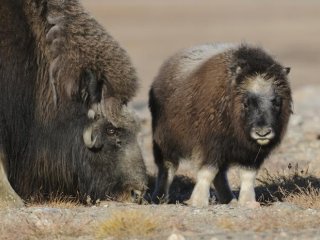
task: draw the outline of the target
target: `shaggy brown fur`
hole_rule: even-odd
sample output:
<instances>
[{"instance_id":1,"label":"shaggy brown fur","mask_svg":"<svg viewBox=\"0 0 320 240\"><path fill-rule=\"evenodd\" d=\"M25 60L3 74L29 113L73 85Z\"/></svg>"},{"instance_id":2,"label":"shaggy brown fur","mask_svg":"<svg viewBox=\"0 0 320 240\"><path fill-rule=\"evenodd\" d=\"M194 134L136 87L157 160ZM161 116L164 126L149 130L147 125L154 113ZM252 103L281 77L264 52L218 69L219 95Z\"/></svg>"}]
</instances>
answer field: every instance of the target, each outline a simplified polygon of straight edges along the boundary
<instances>
[{"instance_id":1,"label":"shaggy brown fur","mask_svg":"<svg viewBox=\"0 0 320 240\"><path fill-rule=\"evenodd\" d=\"M103 96L105 99L112 97L121 101L121 103L127 103L135 94L137 87L137 79L135 71L126 52L119 45L83 8L78 1L68 1L52 0L48 1L40 0L27 0L23 7L29 25L37 43L38 56L47 60L51 86L53 103L58 103L59 98L62 102L65 97L71 98L78 94L81 76L84 70L90 70L98 81L103 82Z\"/></svg>"},{"instance_id":2,"label":"shaggy brown fur","mask_svg":"<svg viewBox=\"0 0 320 240\"><path fill-rule=\"evenodd\" d=\"M222 202L229 202L233 197L228 186L225 173L229 166L235 164L242 166L248 171L259 168L263 161L274 147L279 144L285 132L291 111L291 93L287 78L288 69L284 68L261 49L243 45L239 46L217 45L205 45L185 50L175 55L164 63L151 87L149 104L151 109L155 160L159 168L157 187L153 197L154 202L158 198L166 195L174 174L181 158L190 158L199 163L200 167L198 182L203 181L210 185L214 178L215 187ZM197 196L193 196L193 205L206 205L207 200L196 200ZM197 190L197 184L194 191L206 192L210 189L204 190ZM279 99L281 107L275 103ZM249 108L245 102L249 101ZM258 135L257 139L252 139Z\"/></svg>"},{"instance_id":3,"label":"shaggy brown fur","mask_svg":"<svg viewBox=\"0 0 320 240\"><path fill-rule=\"evenodd\" d=\"M25 199L33 195L48 196L55 192L79 197L84 201L88 195L93 201L125 191L136 190L143 191L146 181L146 171L136 137L139 128L135 118L126 108L126 104L135 94L137 87L136 73L125 50L86 12L77 0L64 1L58 0L0 0L0 130L0 201L11 204L11 197L21 204L21 200L12 191L7 183L7 176L15 191Z\"/></svg>"}]
</instances>

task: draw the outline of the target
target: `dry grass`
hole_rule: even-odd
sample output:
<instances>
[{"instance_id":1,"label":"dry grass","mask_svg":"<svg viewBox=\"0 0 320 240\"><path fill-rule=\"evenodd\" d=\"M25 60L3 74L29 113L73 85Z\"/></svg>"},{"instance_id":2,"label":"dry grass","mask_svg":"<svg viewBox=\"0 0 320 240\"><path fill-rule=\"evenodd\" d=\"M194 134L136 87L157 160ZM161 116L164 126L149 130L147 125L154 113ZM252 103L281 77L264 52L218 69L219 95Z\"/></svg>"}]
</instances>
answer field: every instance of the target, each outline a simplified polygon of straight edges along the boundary
<instances>
[{"instance_id":1,"label":"dry grass","mask_svg":"<svg viewBox=\"0 0 320 240\"><path fill-rule=\"evenodd\" d=\"M308 169L300 169L297 163L293 168L290 163L287 169L281 172L271 174L266 168L263 175L256 180L260 183L259 184L256 189L257 195L259 201L267 205L277 201L293 203L305 208L311 208L315 207L319 208L320 204L320 179L317 177L309 173Z\"/></svg>"},{"instance_id":2,"label":"dry grass","mask_svg":"<svg viewBox=\"0 0 320 240\"><path fill-rule=\"evenodd\" d=\"M44 202L30 202L25 205L28 207L46 207L53 208L68 209L77 208L81 206L81 205L79 202L75 201L70 201L63 199L52 199L52 200Z\"/></svg>"},{"instance_id":3,"label":"dry grass","mask_svg":"<svg viewBox=\"0 0 320 240\"><path fill-rule=\"evenodd\" d=\"M255 211L250 213L245 216L241 217L233 217L229 216L225 217L222 217L216 221L216 225L224 229L235 231L252 231L256 232L277 231L300 230L307 229L318 228L320 224L320 213L313 214L309 214L302 217L293 209L291 210L283 210L279 211L275 210L271 211L267 210L261 211Z\"/></svg>"},{"instance_id":4,"label":"dry grass","mask_svg":"<svg viewBox=\"0 0 320 240\"><path fill-rule=\"evenodd\" d=\"M61 208L66 208L70 209L78 207L81 205L82 205L78 199L76 198L63 196L63 194L53 194L51 195L45 199L44 200L42 196L37 197L33 197L28 200L27 201L26 206L29 207L40 207L46 206L44 207Z\"/></svg>"},{"instance_id":5,"label":"dry grass","mask_svg":"<svg viewBox=\"0 0 320 240\"><path fill-rule=\"evenodd\" d=\"M104 222L98 227L96 237L102 239L108 237L113 237L116 239L138 238L151 236L158 232L162 229L164 229L165 224L159 218L146 213L135 210L127 210L123 211L117 211L113 213L111 217Z\"/></svg>"},{"instance_id":6,"label":"dry grass","mask_svg":"<svg viewBox=\"0 0 320 240\"><path fill-rule=\"evenodd\" d=\"M284 196L284 201L287 202L292 203L301 207L306 208L320 209L320 189L318 188L313 187L310 182L309 186L305 187L301 187L297 186L297 190L298 192L293 193L289 192L284 189L280 189L281 192Z\"/></svg>"}]
</instances>

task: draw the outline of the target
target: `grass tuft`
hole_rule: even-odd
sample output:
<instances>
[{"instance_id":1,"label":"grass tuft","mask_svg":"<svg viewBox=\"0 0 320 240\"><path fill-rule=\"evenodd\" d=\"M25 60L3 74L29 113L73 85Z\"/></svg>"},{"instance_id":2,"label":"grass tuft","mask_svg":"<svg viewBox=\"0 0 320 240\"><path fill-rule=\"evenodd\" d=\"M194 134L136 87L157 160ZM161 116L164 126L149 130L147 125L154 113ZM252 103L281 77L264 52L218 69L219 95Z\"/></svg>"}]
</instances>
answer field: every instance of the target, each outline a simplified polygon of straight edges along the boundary
<instances>
[{"instance_id":1,"label":"grass tuft","mask_svg":"<svg viewBox=\"0 0 320 240\"><path fill-rule=\"evenodd\" d=\"M96 236L99 238L113 237L117 239L124 239L136 237L147 237L153 234L158 231L162 228L159 219L149 214L140 212L136 210L126 210L122 211L118 211L113 213L109 219L102 223L98 228Z\"/></svg>"},{"instance_id":2,"label":"grass tuft","mask_svg":"<svg viewBox=\"0 0 320 240\"><path fill-rule=\"evenodd\" d=\"M43 206L55 208L66 208L70 209L78 207L82 205L78 199L79 198L65 196L62 194L52 194L46 198L44 198L41 196L34 196L31 198L27 200L26 205L28 207L38 207Z\"/></svg>"},{"instance_id":3,"label":"grass tuft","mask_svg":"<svg viewBox=\"0 0 320 240\"><path fill-rule=\"evenodd\" d=\"M313 175L309 173L308 168L304 169L299 168L298 163L293 167L290 163L287 169L282 172L271 173L266 169L264 169L264 173L257 180L259 184L256 188L257 197L260 202L266 205L270 204L277 201L286 202L296 203L300 205L304 202L298 199L304 199L309 204L304 204L303 203L304 207L320 206L320 198L316 198L320 195L320 179Z\"/></svg>"},{"instance_id":4,"label":"grass tuft","mask_svg":"<svg viewBox=\"0 0 320 240\"><path fill-rule=\"evenodd\" d=\"M284 201L287 202L292 203L301 207L306 208L320 209L320 189L313 186L309 183L310 184L306 187L302 187L296 186L298 192L293 193L289 192L286 190L281 188L280 190L284 197Z\"/></svg>"}]
</instances>

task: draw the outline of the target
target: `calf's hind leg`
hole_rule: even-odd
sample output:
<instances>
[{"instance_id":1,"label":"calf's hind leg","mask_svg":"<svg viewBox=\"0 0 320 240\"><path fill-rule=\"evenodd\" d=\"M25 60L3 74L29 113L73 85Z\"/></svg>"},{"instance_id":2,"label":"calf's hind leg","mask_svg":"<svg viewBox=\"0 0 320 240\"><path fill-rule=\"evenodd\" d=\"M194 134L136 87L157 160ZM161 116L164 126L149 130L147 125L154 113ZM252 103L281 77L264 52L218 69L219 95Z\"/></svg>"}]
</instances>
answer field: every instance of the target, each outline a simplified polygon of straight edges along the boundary
<instances>
[{"instance_id":1,"label":"calf's hind leg","mask_svg":"<svg viewBox=\"0 0 320 240\"><path fill-rule=\"evenodd\" d=\"M163 154L157 143L153 142L153 150L155 161L158 167L158 175L157 177L155 190L152 196L152 202L157 203L162 202L160 201L168 202L169 200L169 189L172 182L174 178L176 171L178 167L178 162L172 162L168 160L163 158Z\"/></svg>"},{"instance_id":2,"label":"calf's hind leg","mask_svg":"<svg viewBox=\"0 0 320 240\"><path fill-rule=\"evenodd\" d=\"M24 204L20 197L17 195L11 186L8 180L6 170L5 160L5 156L3 152L3 150L0 145L0 208L11 207L20 207L24 206Z\"/></svg>"}]
</instances>

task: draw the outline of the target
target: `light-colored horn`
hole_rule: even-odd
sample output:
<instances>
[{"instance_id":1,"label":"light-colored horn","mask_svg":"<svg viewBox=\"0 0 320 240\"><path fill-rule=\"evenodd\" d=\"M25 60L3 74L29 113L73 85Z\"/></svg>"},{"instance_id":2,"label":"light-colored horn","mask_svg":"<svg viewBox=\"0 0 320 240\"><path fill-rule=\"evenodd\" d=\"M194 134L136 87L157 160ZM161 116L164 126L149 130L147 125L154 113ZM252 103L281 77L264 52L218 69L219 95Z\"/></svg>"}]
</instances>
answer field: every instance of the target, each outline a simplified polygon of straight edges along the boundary
<instances>
[{"instance_id":1,"label":"light-colored horn","mask_svg":"<svg viewBox=\"0 0 320 240\"><path fill-rule=\"evenodd\" d=\"M97 138L96 136L93 141L92 138L92 126L91 126L87 128L83 131L83 139L85 144L89 149L93 148L96 142Z\"/></svg>"},{"instance_id":2,"label":"light-colored horn","mask_svg":"<svg viewBox=\"0 0 320 240\"><path fill-rule=\"evenodd\" d=\"M89 109L87 115L88 113L88 118L90 119L94 119L96 114L94 110L93 109Z\"/></svg>"}]
</instances>

